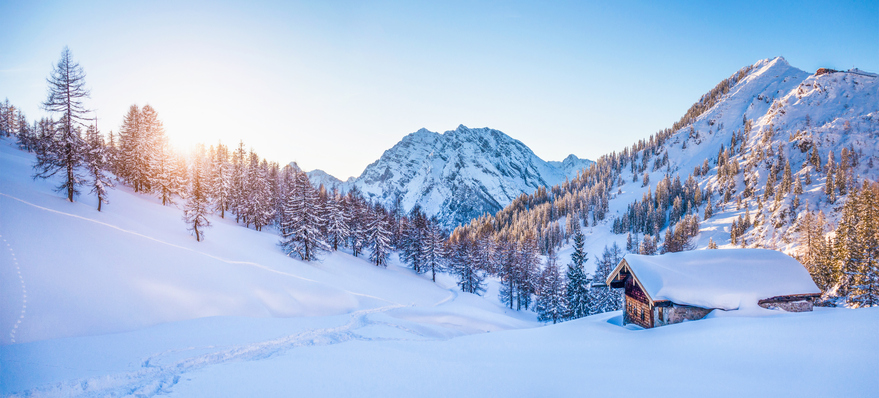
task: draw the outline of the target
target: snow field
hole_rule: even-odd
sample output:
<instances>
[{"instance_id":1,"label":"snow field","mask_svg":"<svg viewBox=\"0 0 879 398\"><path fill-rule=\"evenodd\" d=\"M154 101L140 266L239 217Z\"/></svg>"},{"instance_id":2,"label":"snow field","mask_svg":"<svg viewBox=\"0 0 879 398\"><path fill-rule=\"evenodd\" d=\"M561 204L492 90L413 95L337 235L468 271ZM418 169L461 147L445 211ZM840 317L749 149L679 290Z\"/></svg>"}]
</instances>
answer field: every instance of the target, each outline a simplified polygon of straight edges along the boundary
<instances>
[{"instance_id":1,"label":"snow field","mask_svg":"<svg viewBox=\"0 0 879 398\"><path fill-rule=\"evenodd\" d=\"M21 273L21 269L15 256L15 252L9 243L0 234L0 239L9 251L18 279L21 283L21 309L19 318L15 320L15 322L9 334L9 338L12 343L15 343L16 332L24 319L26 313L27 303L27 291L24 279Z\"/></svg>"}]
</instances>

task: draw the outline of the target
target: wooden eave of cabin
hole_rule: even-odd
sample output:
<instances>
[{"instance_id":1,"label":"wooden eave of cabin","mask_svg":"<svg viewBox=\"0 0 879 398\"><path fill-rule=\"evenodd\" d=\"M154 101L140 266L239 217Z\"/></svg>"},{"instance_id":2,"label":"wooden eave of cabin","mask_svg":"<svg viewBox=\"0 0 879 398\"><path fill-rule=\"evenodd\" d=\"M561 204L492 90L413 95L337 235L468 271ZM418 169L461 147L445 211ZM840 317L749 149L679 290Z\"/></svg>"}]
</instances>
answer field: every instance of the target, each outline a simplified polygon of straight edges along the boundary
<instances>
[{"instance_id":1,"label":"wooden eave of cabin","mask_svg":"<svg viewBox=\"0 0 879 398\"><path fill-rule=\"evenodd\" d=\"M606 280L607 285L613 288L624 288L626 280L630 277L632 278L647 299L650 306L660 306L664 307L671 306L671 302L667 300L654 300L647 292L644 286L632 271L625 259L622 259L615 269L611 272Z\"/></svg>"}]
</instances>

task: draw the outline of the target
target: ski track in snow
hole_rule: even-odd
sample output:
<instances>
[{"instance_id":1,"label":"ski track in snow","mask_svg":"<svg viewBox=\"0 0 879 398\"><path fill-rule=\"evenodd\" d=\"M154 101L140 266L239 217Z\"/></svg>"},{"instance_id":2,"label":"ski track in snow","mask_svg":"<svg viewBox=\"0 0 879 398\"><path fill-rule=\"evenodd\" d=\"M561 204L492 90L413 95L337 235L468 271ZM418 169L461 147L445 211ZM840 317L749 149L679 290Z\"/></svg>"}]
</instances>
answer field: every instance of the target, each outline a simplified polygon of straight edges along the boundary
<instances>
[{"instance_id":1,"label":"ski track in snow","mask_svg":"<svg viewBox=\"0 0 879 398\"><path fill-rule=\"evenodd\" d=\"M450 293L450 295L446 297L434 304L433 303L433 307L439 306L455 299L458 297L458 293L456 289L452 288L453 289L448 289Z\"/></svg>"},{"instance_id":2,"label":"ski track in snow","mask_svg":"<svg viewBox=\"0 0 879 398\"><path fill-rule=\"evenodd\" d=\"M337 344L353 340L378 341L421 341L433 339L407 327L386 322L370 320L369 315L375 314L402 307L402 304L350 312L350 320L341 326L309 330L275 339L214 351L180 360L166 365L158 364L165 355L194 349L170 350L150 356L142 361L140 370L127 373L67 381L13 394L12 397L25 396L65 397L74 396L98 397L111 396L121 396L150 397L155 395L166 394L180 381L183 375L210 366L235 361L259 360L268 358L294 348ZM417 338L372 338L359 335L357 330L372 325L393 327L415 336ZM199 349L209 349L216 348L208 346Z\"/></svg>"},{"instance_id":3,"label":"ski track in snow","mask_svg":"<svg viewBox=\"0 0 879 398\"><path fill-rule=\"evenodd\" d=\"M15 343L18 329L25 317L27 300L27 294L26 285L22 275L21 270L13 249L8 241L0 234L0 239L7 248L12 259L12 262L15 267L18 277L21 283L22 299L22 305L19 317L14 324L9 334L11 343Z\"/></svg>"},{"instance_id":4,"label":"ski track in snow","mask_svg":"<svg viewBox=\"0 0 879 398\"><path fill-rule=\"evenodd\" d=\"M258 268L266 271L299 279L304 281L321 284L321 282L273 269L264 265L252 262L228 260L190 248L184 247L133 231L124 229L117 226L74 214L67 213L37 205L7 194L0 192L0 195L33 207L42 210L94 223L165 245L179 249L193 252L224 263L236 265L243 265ZM357 296L369 298L378 300L393 304L400 304L379 297L340 289L342 291ZM23 289L25 283L22 281Z\"/></svg>"}]
</instances>

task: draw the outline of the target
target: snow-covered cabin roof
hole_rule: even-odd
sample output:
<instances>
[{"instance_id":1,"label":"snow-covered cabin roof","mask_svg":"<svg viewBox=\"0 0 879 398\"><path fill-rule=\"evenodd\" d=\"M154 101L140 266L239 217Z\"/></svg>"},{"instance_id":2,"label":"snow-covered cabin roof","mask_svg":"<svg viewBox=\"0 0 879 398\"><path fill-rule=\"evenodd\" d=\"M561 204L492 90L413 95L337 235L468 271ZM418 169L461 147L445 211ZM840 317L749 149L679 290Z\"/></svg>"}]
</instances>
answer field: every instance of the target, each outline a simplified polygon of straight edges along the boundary
<instances>
[{"instance_id":1,"label":"snow-covered cabin roof","mask_svg":"<svg viewBox=\"0 0 879 398\"><path fill-rule=\"evenodd\" d=\"M802 264L782 252L762 249L718 249L681 252L654 256L627 254L607 278L608 285L627 267L639 285L653 302L665 300L680 304L729 310L750 306L756 306L759 300L780 296L803 295L817 295L821 293Z\"/></svg>"}]
</instances>

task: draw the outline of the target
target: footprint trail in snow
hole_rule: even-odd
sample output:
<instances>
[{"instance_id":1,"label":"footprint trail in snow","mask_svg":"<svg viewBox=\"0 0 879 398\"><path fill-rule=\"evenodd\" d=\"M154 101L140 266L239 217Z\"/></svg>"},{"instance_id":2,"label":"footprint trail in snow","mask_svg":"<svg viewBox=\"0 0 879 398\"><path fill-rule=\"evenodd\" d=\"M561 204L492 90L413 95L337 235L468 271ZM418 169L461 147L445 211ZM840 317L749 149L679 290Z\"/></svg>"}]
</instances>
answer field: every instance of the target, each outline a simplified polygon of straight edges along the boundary
<instances>
[{"instance_id":1,"label":"footprint trail in snow","mask_svg":"<svg viewBox=\"0 0 879 398\"><path fill-rule=\"evenodd\" d=\"M4 245L12 259L12 263L15 267L21 286L22 296L22 307L18 318L15 322L9 334L10 340L13 344L16 342L17 333L21 324L25 317L27 300L27 294L26 285L22 276L20 266L18 262L13 249L8 241L0 234L0 239Z\"/></svg>"}]
</instances>

